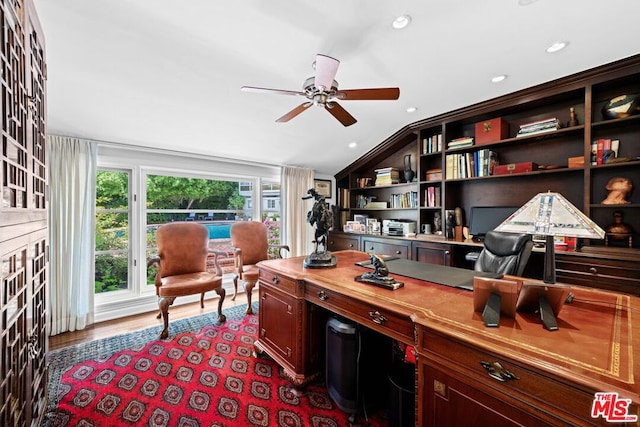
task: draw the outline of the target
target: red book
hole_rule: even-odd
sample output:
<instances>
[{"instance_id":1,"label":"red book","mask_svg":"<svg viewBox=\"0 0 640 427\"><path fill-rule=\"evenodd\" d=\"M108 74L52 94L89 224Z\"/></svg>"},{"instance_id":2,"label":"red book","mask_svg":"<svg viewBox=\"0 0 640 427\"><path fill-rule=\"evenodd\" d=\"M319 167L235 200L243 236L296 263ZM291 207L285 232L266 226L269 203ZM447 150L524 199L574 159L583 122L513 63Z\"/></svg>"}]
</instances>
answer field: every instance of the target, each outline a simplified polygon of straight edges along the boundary
<instances>
[{"instance_id":1,"label":"red book","mask_svg":"<svg viewBox=\"0 0 640 427\"><path fill-rule=\"evenodd\" d=\"M600 166L603 162L603 161L604 139L598 139L597 143L596 160L596 164Z\"/></svg>"}]
</instances>

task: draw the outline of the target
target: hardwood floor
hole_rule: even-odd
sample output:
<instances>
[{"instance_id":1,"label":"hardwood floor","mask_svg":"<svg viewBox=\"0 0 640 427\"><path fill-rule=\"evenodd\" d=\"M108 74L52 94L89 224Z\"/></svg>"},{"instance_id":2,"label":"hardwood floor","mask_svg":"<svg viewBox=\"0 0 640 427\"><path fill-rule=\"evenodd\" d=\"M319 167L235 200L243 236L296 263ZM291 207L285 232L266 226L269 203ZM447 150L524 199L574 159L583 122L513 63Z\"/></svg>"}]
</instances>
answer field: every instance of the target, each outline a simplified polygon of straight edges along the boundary
<instances>
[{"instance_id":1,"label":"hardwood floor","mask_svg":"<svg viewBox=\"0 0 640 427\"><path fill-rule=\"evenodd\" d=\"M162 325L162 320L156 318L158 311L154 311L94 324L82 330L62 333L48 338L48 350L51 351L68 346L112 336L137 330L156 325ZM170 307L169 311L170 317L170 322L176 320L193 316L205 313L216 312L218 302L217 298L205 299L205 308L201 310L199 302ZM239 290L237 297L235 301L231 301L231 296L228 295L223 304L223 308L231 307L246 304L247 302L246 295ZM257 288L254 288L252 295L252 301L257 301L258 297Z\"/></svg>"}]
</instances>

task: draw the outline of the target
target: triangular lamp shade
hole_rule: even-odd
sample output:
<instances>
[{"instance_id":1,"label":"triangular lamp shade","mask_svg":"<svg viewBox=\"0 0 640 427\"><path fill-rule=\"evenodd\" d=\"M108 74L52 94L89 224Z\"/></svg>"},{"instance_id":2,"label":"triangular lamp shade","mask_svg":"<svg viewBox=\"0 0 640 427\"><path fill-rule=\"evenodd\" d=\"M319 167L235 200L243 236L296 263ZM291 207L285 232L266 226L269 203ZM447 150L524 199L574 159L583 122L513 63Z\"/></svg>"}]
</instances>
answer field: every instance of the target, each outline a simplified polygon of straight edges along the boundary
<instances>
[{"instance_id":1,"label":"triangular lamp shade","mask_svg":"<svg viewBox=\"0 0 640 427\"><path fill-rule=\"evenodd\" d=\"M549 192L538 194L498 226L494 231L544 235L549 236L561 236L585 238L604 239L606 232L596 224L561 195L558 193Z\"/></svg>"}]
</instances>

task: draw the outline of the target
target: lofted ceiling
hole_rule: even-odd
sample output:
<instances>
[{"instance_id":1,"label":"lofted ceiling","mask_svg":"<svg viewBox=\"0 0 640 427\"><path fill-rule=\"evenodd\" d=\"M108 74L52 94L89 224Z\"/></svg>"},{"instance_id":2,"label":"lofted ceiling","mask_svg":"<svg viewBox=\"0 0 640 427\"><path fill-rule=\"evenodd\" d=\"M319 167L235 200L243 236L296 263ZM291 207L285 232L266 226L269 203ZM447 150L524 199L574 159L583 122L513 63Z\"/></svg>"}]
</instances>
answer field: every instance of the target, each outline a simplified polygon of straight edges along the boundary
<instances>
[{"instance_id":1,"label":"lofted ceiling","mask_svg":"<svg viewBox=\"0 0 640 427\"><path fill-rule=\"evenodd\" d=\"M332 175L405 126L425 118L640 53L637 28L640 5L639 0L444 0L436 1L414 0L269 0L183 0L34 0L45 35L48 67L48 133L238 159L255 162L311 168L321 175ZM274 121L300 104L305 98L239 91L243 85L298 91L313 73L312 64L318 52L341 60L336 77L341 89L399 86L400 98L396 101L343 101L339 102L358 122L346 128L322 108L310 108L286 124ZM401 14L411 15L411 24L403 30L392 29L392 19ZM555 41L569 41L566 49L550 54L544 50ZM490 79L499 73L509 76L502 83L490 83ZM407 113L407 107L416 107L418 111Z\"/></svg>"}]
</instances>

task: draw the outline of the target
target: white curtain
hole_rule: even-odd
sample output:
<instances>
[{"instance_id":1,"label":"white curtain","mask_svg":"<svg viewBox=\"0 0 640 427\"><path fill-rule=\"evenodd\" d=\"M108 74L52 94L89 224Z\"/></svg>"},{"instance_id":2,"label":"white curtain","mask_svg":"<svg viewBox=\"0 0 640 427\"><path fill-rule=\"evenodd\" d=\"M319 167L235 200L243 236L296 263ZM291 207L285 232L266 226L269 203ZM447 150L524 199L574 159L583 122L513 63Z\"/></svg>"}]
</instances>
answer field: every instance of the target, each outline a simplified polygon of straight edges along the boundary
<instances>
[{"instance_id":1,"label":"white curtain","mask_svg":"<svg viewBox=\"0 0 640 427\"><path fill-rule=\"evenodd\" d=\"M281 196L284 228L282 242L290 247L289 256L301 256L310 254L313 250L313 230L310 224L307 223L306 219L308 211L312 208L313 200L302 200L302 197L307 195L308 190L313 188L314 171L310 169L297 168L291 167L284 167L282 170L282 183Z\"/></svg>"},{"instance_id":2,"label":"white curtain","mask_svg":"<svg viewBox=\"0 0 640 427\"><path fill-rule=\"evenodd\" d=\"M50 335L55 335L63 332L83 329L94 321L94 261L96 150L95 143L74 138L55 136L48 136L50 201L49 209L50 257L50 287L48 312L49 316Z\"/></svg>"}]
</instances>

